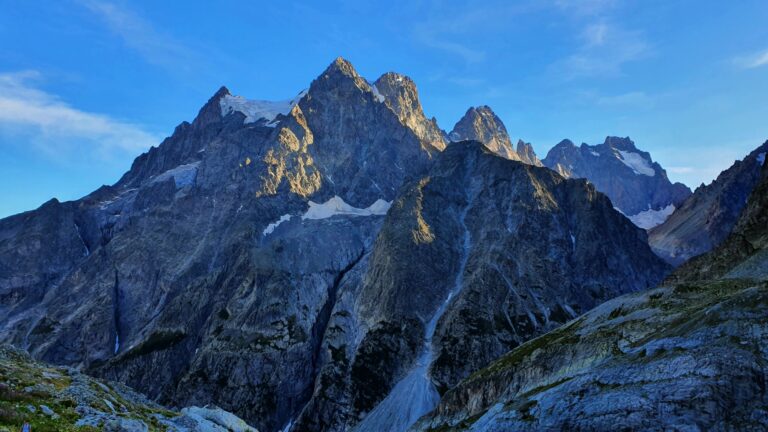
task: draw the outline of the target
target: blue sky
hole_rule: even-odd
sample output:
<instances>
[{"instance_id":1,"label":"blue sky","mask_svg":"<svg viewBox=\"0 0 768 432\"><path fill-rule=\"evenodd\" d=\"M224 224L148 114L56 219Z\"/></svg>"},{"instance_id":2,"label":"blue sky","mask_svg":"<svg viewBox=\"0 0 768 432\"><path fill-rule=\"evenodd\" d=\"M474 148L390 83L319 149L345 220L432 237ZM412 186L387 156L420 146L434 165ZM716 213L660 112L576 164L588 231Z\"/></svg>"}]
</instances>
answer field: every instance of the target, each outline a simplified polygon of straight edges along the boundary
<instances>
[{"instance_id":1,"label":"blue sky","mask_svg":"<svg viewBox=\"0 0 768 432\"><path fill-rule=\"evenodd\" d=\"M540 157L563 138L593 144L602 142L606 135L630 136L667 169L670 177L693 187L712 178L768 138L768 2L572 0L486 1L294 2L223 1L212 7L206 2L92 0L0 1L0 217L34 208L52 197L67 200L79 198L103 184L113 184L139 154L172 132L179 122L192 119L204 102L223 84L236 94L258 99L288 99L306 86L339 54L348 59L371 81L390 69L410 76L417 82L426 114L437 118L441 127L449 130L469 106L487 104L503 119L511 136L532 142Z\"/></svg>"}]
</instances>

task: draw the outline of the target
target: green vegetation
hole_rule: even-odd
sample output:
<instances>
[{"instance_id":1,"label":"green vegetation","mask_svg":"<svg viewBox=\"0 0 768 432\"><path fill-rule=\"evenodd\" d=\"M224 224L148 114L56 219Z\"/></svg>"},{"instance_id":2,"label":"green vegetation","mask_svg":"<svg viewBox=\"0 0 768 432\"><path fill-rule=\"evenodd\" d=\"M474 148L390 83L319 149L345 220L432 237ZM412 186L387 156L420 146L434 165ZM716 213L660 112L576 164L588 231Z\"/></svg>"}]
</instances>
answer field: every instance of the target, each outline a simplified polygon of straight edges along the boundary
<instances>
[{"instance_id":1,"label":"green vegetation","mask_svg":"<svg viewBox=\"0 0 768 432\"><path fill-rule=\"evenodd\" d=\"M82 418L77 409L104 414L104 420L108 421L109 417L140 420L149 426L149 431L163 431L167 429L155 418L158 414L170 419L178 414L148 402L132 401L126 393L107 384L62 368L50 367L36 362L24 353L9 347L0 347L0 432L20 430L23 424L28 423L34 432L68 432L73 431L86 432L102 430L102 427L80 426L75 425Z\"/></svg>"}]
</instances>

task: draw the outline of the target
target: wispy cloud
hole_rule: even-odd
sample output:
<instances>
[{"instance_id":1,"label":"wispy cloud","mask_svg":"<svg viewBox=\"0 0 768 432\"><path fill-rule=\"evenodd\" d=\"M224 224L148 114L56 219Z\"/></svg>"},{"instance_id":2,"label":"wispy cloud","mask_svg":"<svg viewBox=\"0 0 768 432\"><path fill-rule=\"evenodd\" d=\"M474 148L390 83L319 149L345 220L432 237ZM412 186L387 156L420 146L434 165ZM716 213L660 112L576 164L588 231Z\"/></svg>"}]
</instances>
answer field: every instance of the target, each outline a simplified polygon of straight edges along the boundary
<instances>
[{"instance_id":1,"label":"wispy cloud","mask_svg":"<svg viewBox=\"0 0 768 432\"><path fill-rule=\"evenodd\" d=\"M597 96L595 100L598 106L611 107L643 108L651 108L654 104L654 99L646 93L641 91L633 91L614 95L607 95Z\"/></svg>"},{"instance_id":2,"label":"wispy cloud","mask_svg":"<svg viewBox=\"0 0 768 432\"><path fill-rule=\"evenodd\" d=\"M135 154L159 142L161 137L144 130L141 126L115 119L107 115L83 111L70 106L56 96L41 90L32 84L42 77L37 71L24 71L12 73L0 73L0 129L13 132L20 132L32 136L32 141L51 156L63 155L74 150L87 152L98 157L108 157L114 152L127 152Z\"/></svg>"},{"instance_id":3,"label":"wispy cloud","mask_svg":"<svg viewBox=\"0 0 768 432\"><path fill-rule=\"evenodd\" d=\"M509 31L510 23L524 14L538 8L533 2L496 2L481 1L449 2L435 1L419 3L425 7L420 7L413 11L414 15L421 17L412 28L413 40L428 48L439 50L458 57L469 64L484 62L488 57L483 39L497 37L499 33Z\"/></svg>"},{"instance_id":4,"label":"wispy cloud","mask_svg":"<svg viewBox=\"0 0 768 432\"><path fill-rule=\"evenodd\" d=\"M190 70L197 57L195 52L169 35L158 31L153 24L135 12L123 6L108 1L98 0L76 0L94 14L112 33L116 35L131 49L137 52L149 63L166 68Z\"/></svg>"},{"instance_id":5,"label":"wispy cloud","mask_svg":"<svg viewBox=\"0 0 768 432\"><path fill-rule=\"evenodd\" d=\"M748 69L755 68L763 66L768 65L768 49L759 52L748 55L742 56L737 57L733 60L736 65L741 68Z\"/></svg>"},{"instance_id":6,"label":"wispy cloud","mask_svg":"<svg viewBox=\"0 0 768 432\"><path fill-rule=\"evenodd\" d=\"M555 70L568 79L583 77L605 77L621 75L623 66L627 63L643 59L651 53L650 45L645 41L640 32L624 30L608 23L603 21L585 26L580 35L582 42L575 52L558 62L553 66Z\"/></svg>"},{"instance_id":7,"label":"wispy cloud","mask_svg":"<svg viewBox=\"0 0 768 432\"><path fill-rule=\"evenodd\" d=\"M614 6L616 0L555 0L554 4L563 12L578 16L585 16L602 14Z\"/></svg>"}]
</instances>

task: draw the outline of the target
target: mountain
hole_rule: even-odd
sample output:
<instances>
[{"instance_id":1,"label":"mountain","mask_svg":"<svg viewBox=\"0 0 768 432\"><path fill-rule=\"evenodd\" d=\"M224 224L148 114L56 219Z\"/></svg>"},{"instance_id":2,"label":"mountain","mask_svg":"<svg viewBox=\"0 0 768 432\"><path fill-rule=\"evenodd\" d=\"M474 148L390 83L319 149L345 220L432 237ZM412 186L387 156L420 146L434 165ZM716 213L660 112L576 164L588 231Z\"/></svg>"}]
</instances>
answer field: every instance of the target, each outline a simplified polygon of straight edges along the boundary
<instances>
[{"instance_id":1,"label":"mountain","mask_svg":"<svg viewBox=\"0 0 768 432\"><path fill-rule=\"evenodd\" d=\"M422 109L415 83L408 77L394 72L390 72L382 75L373 85L373 90L398 116L401 122L410 128L426 144L438 150L444 150L447 140L443 132L439 127L435 118L427 119Z\"/></svg>"},{"instance_id":2,"label":"mountain","mask_svg":"<svg viewBox=\"0 0 768 432\"><path fill-rule=\"evenodd\" d=\"M659 288L623 296L609 301L554 331L523 344L486 368L476 372L446 393L437 409L421 420L413 430L463 430L474 431L529 430L761 430L768 428L768 398L764 389L768 374L768 254L768 168L762 167L759 180L732 232L718 248L683 265Z\"/></svg>"},{"instance_id":3,"label":"mountain","mask_svg":"<svg viewBox=\"0 0 768 432\"><path fill-rule=\"evenodd\" d=\"M500 158L476 141L450 144L427 173L406 183L388 213L370 254L361 258L363 272L348 272L341 284L338 302L332 313L324 348L335 360L322 366L313 397L295 424L299 430L342 430L362 419L353 430L364 431L401 430L434 407L443 392L471 373L511 348L566 321L610 297L654 286L668 268L647 248L645 234L612 209L610 201L585 181L566 180L552 171Z\"/></svg>"},{"instance_id":4,"label":"mountain","mask_svg":"<svg viewBox=\"0 0 768 432\"><path fill-rule=\"evenodd\" d=\"M52 200L38 209L0 220L0 339L28 349L33 356L49 362L79 367L90 373L128 384L158 401L177 406L204 405L213 402L244 417L266 432L282 428L310 397L322 354L320 349L340 281L370 249L388 207L406 177L426 170L439 150L411 130L346 60L337 59L298 97L285 102L254 101L234 96L224 87L209 100L192 123L183 122L165 142L137 158L130 169L115 185L101 188L82 199L64 203Z\"/></svg>"},{"instance_id":5,"label":"mountain","mask_svg":"<svg viewBox=\"0 0 768 432\"><path fill-rule=\"evenodd\" d=\"M522 140L518 140L516 152L521 161L528 164L536 166L543 166L543 164L536 155L532 146L530 143L527 143Z\"/></svg>"},{"instance_id":6,"label":"mountain","mask_svg":"<svg viewBox=\"0 0 768 432\"><path fill-rule=\"evenodd\" d=\"M464 140L472 140L481 142L489 149L495 153L510 160L520 161L522 159L513 148L510 138L504 125L500 118L488 106L470 107L465 114L455 125L453 129L448 135L450 140L456 142Z\"/></svg>"},{"instance_id":7,"label":"mountain","mask_svg":"<svg viewBox=\"0 0 768 432\"><path fill-rule=\"evenodd\" d=\"M662 224L651 230L649 234L649 242L657 254L674 265L678 265L693 257L709 251L723 241L734 227L750 194L758 181L768 147L768 142L765 142L741 161L737 161L729 168L721 173L711 184L701 186Z\"/></svg>"},{"instance_id":8,"label":"mountain","mask_svg":"<svg viewBox=\"0 0 768 432\"><path fill-rule=\"evenodd\" d=\"M551 149L543 161L544 165L569 178L585 178L594 184L598 190L606 194L620 211L641 228L649 229L663 222L691 193L687 186L680 183L671 183L667 177L666 172L658 163L653 162L649 154L638 149L629 138L607 137L604 143L593 146L582 144L578 147L569 140L564 140Z\"/></svg>"},{"instance_id":9,"label":"mountain","mask_svg":"<svg viewBox=\"0 0 768 432\"><path fill-rule=\"evenodd\" d=\"M0 423L2 430L20 430L26 422L35 431L88 431L92 430L190 432L230 431L235 432L259 432L232 414L215 407L189 407L177 412L150 401L121 384L94 379L73 369L51 366L34 361L27 353L8 345L0 346Z\"/></svg>"},{"instance_id":10,"label":"mountain","mask_svg":"<svg viewBox=\"0 0 768 432\"><path fill-rule=\"evenodd\" d=\"M214 94L191 123L182 122L166 140L138 157L120 181L72 202L49 201L38 209L0 220L0 341L27 349L34 358L79 369L102 378L124 383L166 406L217 406L235 413L260 430L381 430L390 425L399 431L433 407L447 389L504 353L617 295L654 286L670 268L649 250L646 234L615 211L610 201L585 180L566 180L553 171L502 158L478 142L454 142L446 147L441 131L422 111L415 86L408 78L389 72L371 84L339 57L304 90L286 101L257 101L233 95L224 86ZM424 397L393 425L381 422L400 407L386 400L394 391Z\"/></svg>"}]
</instances>

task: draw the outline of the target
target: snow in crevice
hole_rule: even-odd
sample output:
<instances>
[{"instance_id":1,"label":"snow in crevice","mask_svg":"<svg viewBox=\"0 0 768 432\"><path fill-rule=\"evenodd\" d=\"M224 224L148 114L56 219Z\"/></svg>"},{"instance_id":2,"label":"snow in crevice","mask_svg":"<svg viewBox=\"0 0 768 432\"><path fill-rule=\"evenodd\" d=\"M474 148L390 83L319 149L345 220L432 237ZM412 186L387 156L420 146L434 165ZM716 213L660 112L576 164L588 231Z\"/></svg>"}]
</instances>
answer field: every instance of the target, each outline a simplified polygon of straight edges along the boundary
<instances>
[{"instance_id":1,"label":"snow in crevice","mask_svg":"<svg viewBox=\"0 0 768 432\"><path fill-rule=\"evenodd\" d=\"M152 183L162 182L168 180L169 178L173 178L176 187L180 188L194 184L196 177L200 161L182 165L181 165L163 172L152 179Z\"/></svg>"},{"instance_id":2,"label":"snow in crevice","mask_svg":"<svg viewBox=\"0 0 768 432\"><path fill-rule=\"evenodd\" d=\"M758 154L757 158L758 164L759 162L762 167L764 165L765 161L766 152L763 152Z\"/></svg>"},{"instance_id":3,"label":"snow in crevice","mask_svg":"<svg viewBox=\"0 0 768 432\"><path fill-rule=\"evenodd\" d=\"M599 155L601 154L593 150L590 150L590 152L593 156L597 157L601 156Z\"/></svg>"},{"instance_id":4,"label":"snow in crevice","mask_svg":"<svg viewBox=\"0 0 768 432\"><path fill-rule=\"evenodd\" d=\"M83 237L79 226L75 223L73 223L75 230L80 241L84 249L83 256L87 258L90 254L90 250L85 241Z\"/></svg>"},{"instance_id":5,"label":"snow in crevice","mask_svg":"<svg viewBox=\"0 0 768 432\"><path fill-rule=\"evenodd\" d=\"M341 197L335 196L324 203L316 203L312 201L308 202L309 207L305 213L300 216L302 220L313 220L326 219L335 216L374 216L385 215L391 206L391 202L380 199L376 200L373 204L368 207L363 209L354 207L348 204ZM295 216L290 214L284 214L277 220L267 225L262 234L265 237L273 233L276 228L283 223L291 220Z\"/></svg>"},{"instance_id":6,"label":"snow in crevice","mask_svg":"<svg viewBox=\"0 0 768 432\"><path fill-rule=\"evenodd\" d=\"M374 96L378 102L382 103L385 101L385 97L381 94L375 85L371 85L371 89L374 95Z\"/></svg>"},{"instance_id":7,"label":"snow in crevice","mask_svg":"<svg viewBox=\"0 0 768 432\"><path fill-rule=\"evenodd\" d=\"M245 115L244 124L253 123L262 119L266 121L268 127L275 127L277 123L275 120L278 115L287 115L291 110L301 99L306 93L305 89L295 97L289 100L277 101L253 100L247 99L240 96L227 95L221 98L220 103L222 117L234 112L239 112Z\"/></svg>"},{"instance_id":8,"label":"snow in crevice","mask_svg":"<svg viewBox=\"0 0 768 432\"><path fill-rule=\"evenodd\" d=\"M572 249L575 250L576 248L576 239L574 235L572 234L570 234L570 238L572 246Z\"/></svg>"},{"instance_id":9,"label":"snow in crevice","mask_svg":"<svg viewBox=\"0 0 768 432\"><path fill-rule=\"evenodd\" d=\"M288 221L293 217L289 214L284 214L276 221L272 223L268 224L268 225L263 231L263 236L266 236L272 233L278 226L284 222Z\"/></svg>"},{"instance_id":10,"label":"snow in crevice","mask_svg":"<svg viewBox=\"0 0 768 432\"><path fill-rule=\"evenodd\" d=\"M355 427L354 432L402 432L406 430L425 414L433 410L440 401L440 396L429 375L429 371L434 355L432 343L438 321L446 311L453 298L460 293L464 283L464 275L469 257L471 245L471 236L465 222L466 216L472 205L471 201L460 213L459 220L460 225L463 229L462 248L460 255L460 261L454 284L444 301L426 324L424 341L421 353L417 360L415 365L407 375L397 383L387 396Z\"/></svg>"},{"instance_id":11,"label":"snow in crevice","mask_svg":"<svg viewBox=\"0 0 768 432\"><path fill-rule=\"evenodd\" d=\"M647 230L661 224L674 212L675 208L674 204L670 204L663 208L655 210L653 208L628 217L636 226Z\"/></svg>"},{"instance_id":12,"label":"snow in crevice","mask_svg":"<svg viewBox=\"0 0 768 432\"><path fill-rule=\"evenodd\" d=\"M655 170L643 156L634 152L628 152L620 150L617 150L621 157L619 159L623 164L632 169L635 174L640 175L644 175L652 177L655 175Z\"/></svg>"},{"instance_id":13,"label":"snow in crevice","mask_svg":"<svg viewBox=\"0 0 768 432\"><path fill-rule=\"evenodd\" d=\"M334 196L324 203L316 203L309 200L309 209L301 216L302 220L309 219L325 219L336 215L357 216L364 216L385 215L391 206L391 202L380 199L376 200L373 204L366 208L362 209L354 207L346 203L343 199L338 196Z\"/></svg>"},{"instance_id":14,"label":"snow in crevice","mask_svg":"<svg viewBox=\"0 0 768 432\"><path fill-rule=\"evenodd\" d=\"M115 336L114 351L115 355L116 354L118 353L120 345L119 336L116 332Z\"/></svg>"}]
</instances>

